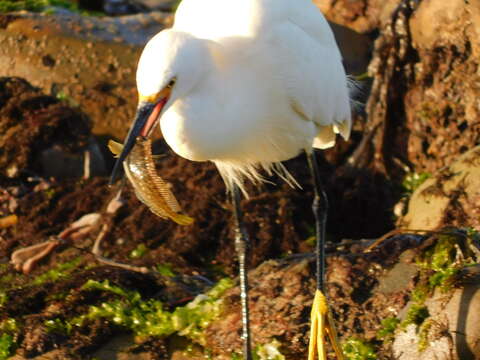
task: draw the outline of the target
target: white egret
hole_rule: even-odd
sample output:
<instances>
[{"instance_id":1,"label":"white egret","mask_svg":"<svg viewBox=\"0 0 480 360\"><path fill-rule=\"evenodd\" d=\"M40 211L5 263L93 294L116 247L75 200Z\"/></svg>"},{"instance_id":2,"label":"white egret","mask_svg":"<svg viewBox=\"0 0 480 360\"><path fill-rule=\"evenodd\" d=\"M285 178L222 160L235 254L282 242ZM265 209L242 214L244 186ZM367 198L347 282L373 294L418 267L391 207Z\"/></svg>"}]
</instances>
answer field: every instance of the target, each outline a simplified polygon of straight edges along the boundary
<instances>
[{"instance_id":1,"label":"white egret","mask_svg":"<svg viewBox=\"0 0 480 360\"><path fill-rule=\"evenodd\" d=\"M137 71L137 83L139 102L136 118L125 141L125 145L112 174L112 182L139 135L148 136L155 124L159 122L164 139L179 156L195 161L214 161L232 197L236 229L235 246L239 257L244 347L244 359L251 359L246 259L248 239L242 225L240 202L240 192L245 193L244 180L263 181L261 170L278 173L291 183L296 182L279 162L292 158L305 150L314 181L315 196L313 207L316 222L317 248L317 290L312 311L312 324L309 358L314 360L317 340L319 358L326 358L324 344L325 331L333 340L336 336L323 293L325 261L324 251L327 198L321 187L321 181L314 156L313 148L327 148L334 145L337 132L348 140L351 126L350 105L347 80L340 53L329 25L315 6L308 0L184 0L179 6L172 29L163 30L148 42L141 56ZM335 342L334 347L340 359L342 354Z\"/></svg>"}]
</instances>

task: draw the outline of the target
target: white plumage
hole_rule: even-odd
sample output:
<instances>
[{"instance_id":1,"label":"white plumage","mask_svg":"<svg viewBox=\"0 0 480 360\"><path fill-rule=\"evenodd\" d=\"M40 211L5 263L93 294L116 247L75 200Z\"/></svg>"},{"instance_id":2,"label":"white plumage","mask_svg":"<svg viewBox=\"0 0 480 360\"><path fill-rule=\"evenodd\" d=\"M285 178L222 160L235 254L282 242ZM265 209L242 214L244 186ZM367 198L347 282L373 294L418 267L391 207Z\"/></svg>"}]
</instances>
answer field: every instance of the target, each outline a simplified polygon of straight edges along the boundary
<instances>
[{"instance_id":1,"label":"white plumage","mask_svg":"<svg viewBox=\"0 0 480 360\"><path fill-rule=\"evenodd\" d=\"M270 174L276 172L291 184L297 183L280 163L305 151L313 180L315 197L312 207L315 219L316 243L317 288L312 308L309 350L309 360L326 358L324 342L327 333L339 360L343 358L324 291L325 257L325 228L328 202L322 186L312 147L327 148L334 145L337 133L348 139L351 127L350 106L347 77L342 65L341 56L330 28L324 17L309 0L184 0L177 11L173 28L161 32L149 41L142 54L137 71L137 83L139 99L136 116L125 141L112 173L111 183L115 179L121 165L134 147L139 136L148 138L154 125L159 122L164 138L174 151L182 157L196 161L214 161L230 192L235 225L235 246L239 261L239 275L241 292L243 353L245 360L253 360L249 322L247 260L248 238L243 228L239 189L245 194L244 178L262 182L261 168Z\"/></svg>"},{"instance_id":2,"label":"white plumage","mask_svg":"<svg viewBox=\"0 0 480 360\"><path fill-rule=\"evenodd\" d=\"M137 84L139 92L144 97L159 93L173 79L177 80L160 115L160 125L164 138L176 153L185 158L196 161L211 160L216 164L229 189L236 183L243 190L243 179L262 180L259 169L263 168L270 172L275 169L286 175L279 162L297 156L302 150L311 151L311 147L326 148L334 145L336 132L348 139L351 125L347 78L341 62L341 56L328 23L309 0L183 0L177 11L173 28L161 32L149 41L142 54L137 71Z\"/></svg>"}]
</instances>

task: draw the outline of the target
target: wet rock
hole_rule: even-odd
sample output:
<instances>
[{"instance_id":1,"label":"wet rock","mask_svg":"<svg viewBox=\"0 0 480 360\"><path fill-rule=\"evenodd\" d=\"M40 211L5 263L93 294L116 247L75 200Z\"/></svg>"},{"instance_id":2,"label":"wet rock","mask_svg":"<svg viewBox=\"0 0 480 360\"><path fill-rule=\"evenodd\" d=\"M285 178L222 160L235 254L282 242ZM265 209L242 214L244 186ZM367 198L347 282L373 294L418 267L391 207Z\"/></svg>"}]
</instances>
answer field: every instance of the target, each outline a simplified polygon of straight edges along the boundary
<instances>
[{"instance_id":1,"label":"wet rock","mask_svg":"<svg viewBox=\"0 0 480 360\"><path fill-rule=\"evenodd\" d=\"M136 3L140 3L145 6L152 10L165 11L169 12L174 10L178 3L176 0L136 0Z\"/></svg>"},{"instance_id":2,"label":"wet rock","mask_svg":"<svg viewBox=\"0 0 480 360\"><path fill-rule=\"evenodd\" d=\"M148 11L148 8L141 3L137 1L121 0L104 0L103 3L103 10L107 15L112 16L116 16L123 15L140 13Z\"/></svg>"},{"instance_id":3,"label":"wet rock","mask_svg":"<svg viewBox=\"0 0 480 360\"><path fill-rule=\"evenodd\" d=\"M122 335L117 335L104 344L97 350L93 354L93 358L100 360L108 360L112 359L123 360L152 360L151 354L145 352L133 353L127 351L135 344L133 335L127 334L120 334ZM161 350L159 348L159 353Z\"/></svg>"},{"instance_id":4,"label":"wet rock","mask_svg":"<svg viewBox=\"0 0 480 360\"><path fill-rule=\"evenodd\" d=\"M109 174L103 152L100 150L100 146L98 142L95 138L91 137L83 151L76 154L67 153L59 147L55 145L44 150L40 153L38 161L41 165L42 171L42 176L47 177L53 177L57 179L63 178L74 177L105 176Z\"/></svg>"},{"instance_id":5,"label":"wet rock","mask_svg":"<svg viewBox=\"0 0 480 360\"><path fill-rule=\"evenodd\" d=\"M172 336L169 340L169 351L171 354L169 360L205 360L205 355L200 345L193 344L186 339L182 337L176 336Z\"/></svg>"},{"instance_id":6,"label":"wet rock","mask_svg":"<svg viewBox=\"0 0 480 360\"><path fill-rule=\"evenodd\" d=\"M0 15L0 76L16 76L25 78L34 85L81 106L82 110L92 119L94 134L104 134L123 139L131 122L136 106L135 69L141 49L148 39L167 25L171 19L171 15L159 12L127 16L116 18L82 16L75 14L44 15L40 14L24 13L12 15Z\"/></svg>"},{"instance_id":7,"label":"wet rock","mask_svg":"<svg viewBox=\"0 0 480 360\"><path fill-rule=\"evenodd\" d=\"M480 231L480 212L478 205L480 198L480 146L476 146L462 155L452 164L439 171L431 178L426 180L413 194L408 204L408 213L400 222L400 226L412 229L434 230L444 225L452 225L462 227L473 227Z\"/></svg>"}]
</instances>

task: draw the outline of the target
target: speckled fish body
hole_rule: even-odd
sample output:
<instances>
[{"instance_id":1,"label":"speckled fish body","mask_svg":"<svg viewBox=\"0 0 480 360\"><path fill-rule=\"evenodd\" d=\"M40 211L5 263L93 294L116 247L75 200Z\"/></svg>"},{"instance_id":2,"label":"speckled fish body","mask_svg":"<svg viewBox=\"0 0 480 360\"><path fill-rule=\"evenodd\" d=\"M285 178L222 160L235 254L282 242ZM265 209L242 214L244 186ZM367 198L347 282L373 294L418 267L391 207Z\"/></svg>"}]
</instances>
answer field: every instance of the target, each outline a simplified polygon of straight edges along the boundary
<instances>
[{"instance_id":1,"label":"speckled fish body","mask_svg":"<svg viewBox=\"0 0 480 360\"><path fill-rule=\"evenodd\" d=\"M151 140L144 137L138 137L133 148L123 164L126 175L133 187L135 191L137 198L146 205L153 213L162 218L168 218L181 225L188 225L194 222L193 218L179 213L181 209L176 199L170 190L168 185L156 172L153 156L151 152ZM109 146L112 152L116 154L121 148L118 144L111 142Z\"/></svg>"}]
</instances>

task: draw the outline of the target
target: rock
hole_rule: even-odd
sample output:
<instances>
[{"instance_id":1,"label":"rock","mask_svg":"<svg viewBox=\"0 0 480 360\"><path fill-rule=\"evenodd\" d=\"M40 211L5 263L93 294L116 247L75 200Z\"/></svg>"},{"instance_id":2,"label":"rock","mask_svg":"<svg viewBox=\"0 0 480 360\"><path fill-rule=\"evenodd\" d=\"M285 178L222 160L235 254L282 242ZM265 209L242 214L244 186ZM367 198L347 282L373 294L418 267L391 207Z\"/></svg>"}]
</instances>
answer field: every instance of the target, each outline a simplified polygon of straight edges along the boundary
<instances>
[{"instance_id":1,"label":"rock","mask_svg":"<svg viewBox=\"0 0 480 360\"><path fill-rule=\"evenodd\" d=\"M404 360L416 359L421 360L472 360L480 358L480 316L478 310L480 303L480 285L478 281L474 284L468 284L452 292L446 293L436 290L432 298L428 299L426 303L430 316L424 322L428 322L427 326L423 325L424 330L419 332L414 324L409 325L405 330L396 334L392 349L395 359ZM423 351L419 351L420 335L426 342L426 347Z\"/></svg>"},{"instance_id":2,"label":"rock","mask_svg":"<svg viewBox=\"0 0 480 360\"><path fill-rule=\"evenodd\" d=\"M480 142L480 136L478 120L480 113L477 103L480 90L478 83L480 78L476 70L480 62L480 7L477 2L469 3L459 0L445 2L440 0L421 1L410 22L412 43L418 54L418 59L415 63L415 84L408 89L405 99L407 125L411 132L408 142L408 156L419 171L433 172L457 159L460 154L464 153Z\"/></svg>"},{"instance_id":3,"label":"rock","mask_svg":"<svg viewBox=\"0 0 480 360\"><path fill-rule=\"evenodd\" d=\"M374 144L373 158L377 169L390 175L392 179L401 179L405 170L418 173L426 172L433 173L456 160L459 156L480 143L478 96L480 91L478 74L480 41L479 32L480 7L476 2L427 0L419 2L404 0L381 30L381 34L375 43L374 57L370 66L370 72L374 78L371 95L367 105L368 118L365 138L374 137L369 143Z\"/></svg>"},{"instance_id":4,"label":"rock","mask_svg":"<svg viewBox=\"0 0 480 360\"><path fill-rule=\"evenodd\" d=\"M51 157L52 151L47 149L57 149L56 154L67 158L77 156L87 150L93 153L97 162L105 168L104 160L94 150L94 143L88 146L90 134L90 124L85 114L54 97L45 95L38 89L32 86L24 80L17 78L0 78L0 175L12 178L20 175L25 172L41 174L43 165L58 160ZM83 164L72 165L79 167L75 174L83 174ZM67 169L62 169L64 174Z\"/></svg>"},{"instance_id":5,"label":"rock","mask_svg":"<svg viewBox=\"0 0 480 360\"><path fill-rule=\"evenodd\" d=\"M309 313L308 309L313 298L314 290L314 282L308 262L306 258L287 261L267 261L249 274L250 282L251 308L251 328L254 343L259 345L270 342L273 337L285 339L288 349L283 350L287 353L301 353L305 352L308 340L304 336L309 327L308 318L304 315ZM216 354L215 359L229 359L232 352L241 352L241 340L239 336L241 325L241 315L239 295L239 288L237 287L225 293L224 301L226 305L225 313L220 320L213 322L207 331L207 348L215 349Z\"/></svg>"},{"instance_id":6,"label":"rock","mask_svg":"<svg viewBox=\"0 0 480 360\"><path fill-rule=\"evenodd\" d=\"M408 287L410 281L418 272L419 268L415 265L414 260L415 253L411 250L407 250L400 255L397 263L382 276L378 279L379 283L376 290L386 295L400 291Z\"/></svg>"},{"instance_id":7,"label":"rock","mask_svg":"<svg viewBox=\"0 0 480 360\"><path fill-rule=\"evenodd\" d=\"M84 16L73 14L46 15L29 13L20 13L13 15L0 15L0 76L16 76L25 78L35 86L80 106L93 121L93 133L123 139L133 118L137 100L135 80L135 69L141 49L148 39L169 24L172 15L159 12L127 16L116 18Z\"/></svg>"},{"instance_id":8,"label":"rock","mask_svg":"<svg viewBox=\"0 0 480 360\"><path fill-rule=\"evenodd\" d=\"M99 145L96 139L92 137L89 140L87 146L82 152L75 154L65 152L59 147L55 145L44 150L40 153L39 160L42 170L41 172L43 177L53 177L58 179L62 178L100 176L107 176L109 173L103 153L100 150Z\"/></svg>"},{"instance_id":9,"label":"rock","mask_svg":"<svg viewBox=\"0 0 480 360\"><path fill-rule=\"evenodd\" d=\"M112 16L118 16L123 15L140 13L147 12L148 8L141 3L137 1L123 0L103 0L103 10L107 15Z\"/></svg>"},{"instance_id":10,"label":"rock","mask_svg":"<svg viewBox=\"0 0 480 360\"><path fill-rule=\"evenodd\" d=\"M402 0L359 0L355 1L347 0L314 0L314 2L330 21L347 27L361 33L368 33L378 28L388 20L391 14Z\"/></svg>"},{"instance_id":11,"label":"rock","mask_svg":"<svg viewBox=\"0 0 480 360\"><path fill-rule=\"evenodd\" d=\"M407 235L394 238L383 243L373 252L366 255L363 251L370 241L352 242L345 241L335 249L331 248L327 260L328 269L327 273L328 295L340 337L344 339L352 337L370 340L374 339L381 322L386 317L396 316L406 304L413 283L412 279L418 272L417 267L410 263L412 254L404 250L418 245L418 237L412 237ZM305 358L308 345L309 316L315 287L314 278L314 257L308 253L265 262L249 273L250 293L251 326L253 341L256 345L264 345L277 338L282 345L279 349L286 359L296 359ZM241 320L239 294L239 288L235 287L224 294L225 313L207 329L207 348L212 349L215 359L231 359L231 352L241 352ZM398 271L398 266L402 266L410 271ZM386 282L398 284L390 287Z\"/></svg>"},{"instance_id":12,"label":"rock","mask_svg":"<svg viewBox=\"0 0 480 360\"><path fill-rule=\"evenodd\" d=\"M418 350L418 344L419 340L418 335L418 331L416 325L410 324L405 331L397 335L396 336L392 348L395 359L402 360L453 360L451 353L452 348L451 343L447 337L442 337L431 342L429 349L422 351Z\"/></svg>"},{"instance_id":13,"label":"rock","mask_svg":"<svg viewBox=\"0 0 480 360\"><path fill-rule=\"evenodd\" d=\"M163 11L171 12L175 9L178 4L178 1L174 0L137 0L134 2L141 4L146 7L152 10Z\"/></svg>"},{"instance_id":14,"label":"rock","mask_svg":"<svg viewBox=\"0 0 480 360\"><path fill-rule=\"evenodd\" d=\"M411 229L433 230L445 225L450 225L462 227L473 227L480 231L480 212L478 205L480 198L480 145L461 155L454 163L438 172L431 178L426 180L413 194L408 204L408 211L404 218L400 220L400 226Z\"/></svg>"},{"instance_id":15,"label":"rock","mask_svg":"<svg viewBox=\"0 0 480 360\"><path fill-rule=\"evenodd\" d=\"M60 350L56 349L51 351L50 351L38 356L33 357L25 357L17 354L9 358L11 360L25 360L29 359L40 360L72 360L75 358L71 356L67 350Z\"/></svg>"},{"instance_id":16,"label":"rock","mask_svg":"<svg viewBox=\"0 0 480 360\"><path fill-rule=\"evenodd\" d=\"M176 336L172 336L169 340L168 349L169 347L169 353L171 353L170 360L205 360L205 355L200 345L193 344L183 337Z\"/></svg>"},{"instance_id":17,"label":"rock","mask_svg":"<svg viewBox=\"0 0 480 360\"><path fill-rule=\"evenodd\" d=\"M100 360L108 360L112 359L123 360L150 360L151 358L150 354L142 352L137 353L133 354L134 353L127 352L127 349L135 344L134 341L133 336L129 334L124 334L122 335L118 335L113 337L97 350L93 354L93 358Z\"/></svg>"}]
</instances>

